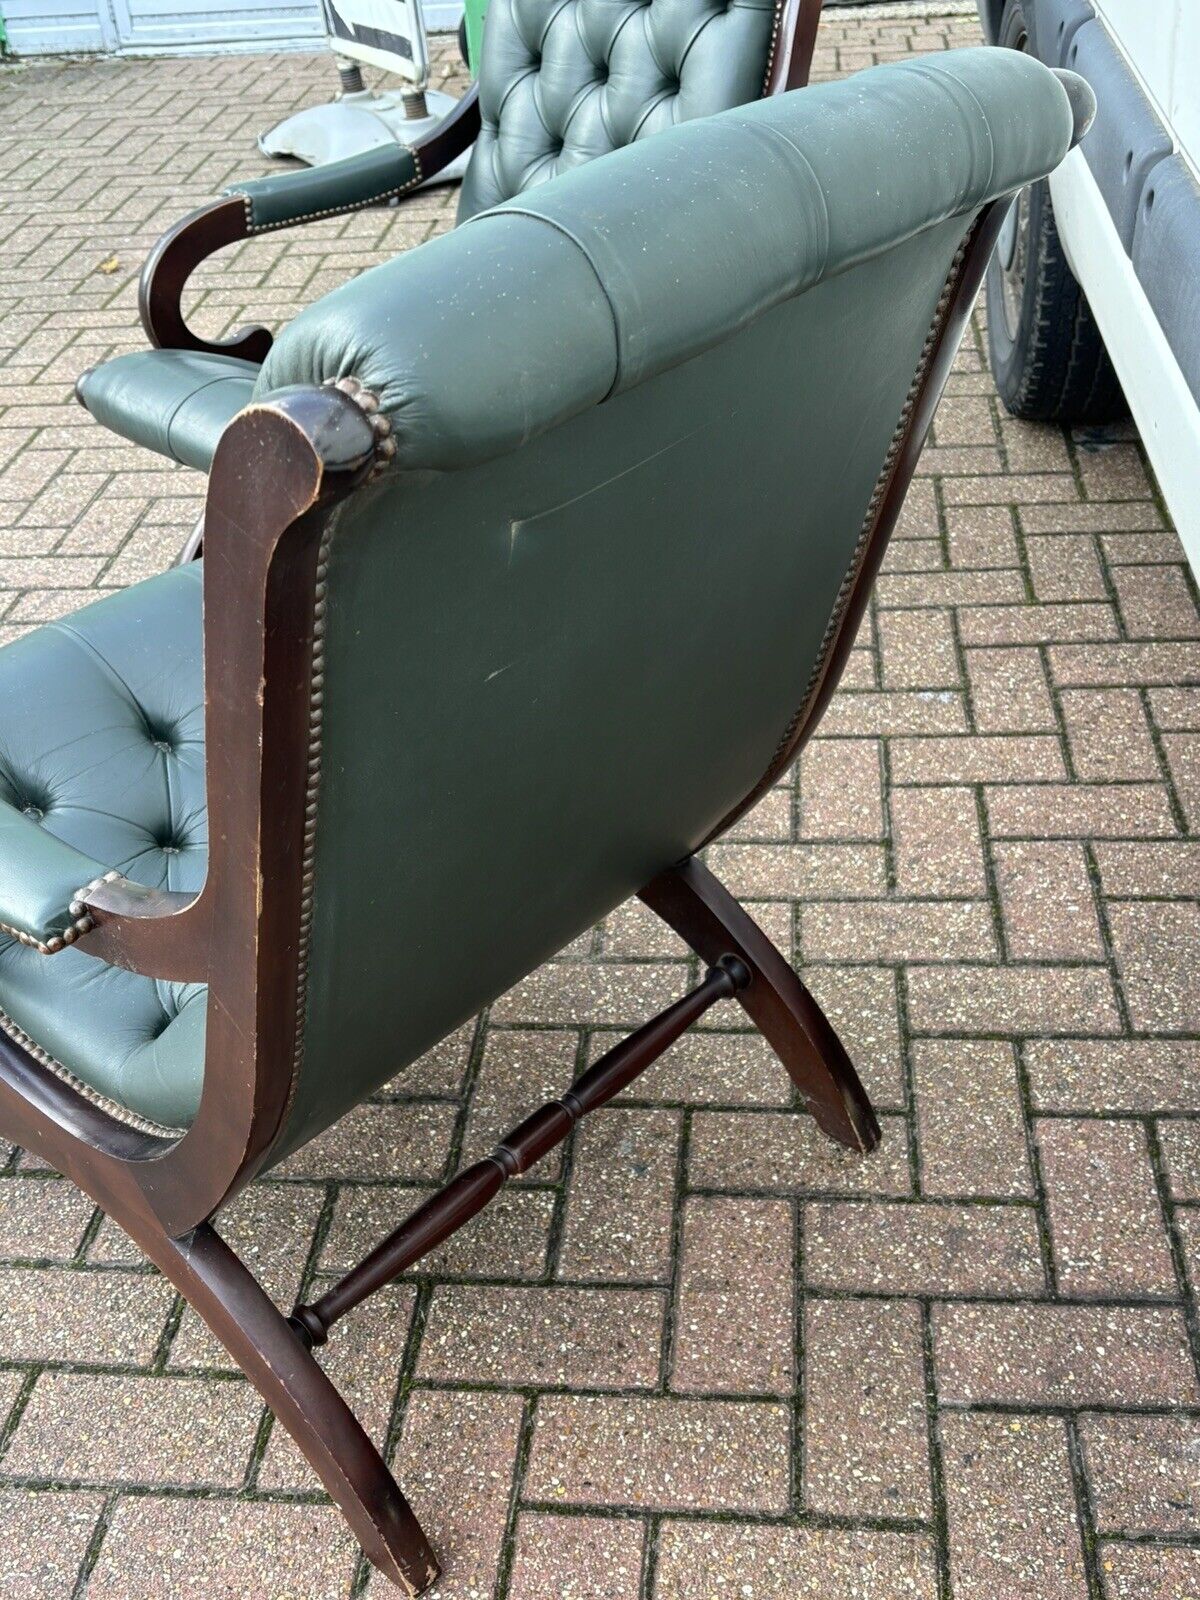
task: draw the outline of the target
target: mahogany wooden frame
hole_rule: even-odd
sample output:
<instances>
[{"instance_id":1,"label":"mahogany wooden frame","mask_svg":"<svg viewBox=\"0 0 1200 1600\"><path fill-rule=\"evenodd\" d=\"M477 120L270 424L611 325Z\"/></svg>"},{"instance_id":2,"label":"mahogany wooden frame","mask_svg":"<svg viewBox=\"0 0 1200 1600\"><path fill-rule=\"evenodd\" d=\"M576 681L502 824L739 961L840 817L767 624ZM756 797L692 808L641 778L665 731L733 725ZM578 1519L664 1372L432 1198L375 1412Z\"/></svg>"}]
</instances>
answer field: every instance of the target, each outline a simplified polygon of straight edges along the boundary
<instances>
[{"instance_id":1,"label":"mahogany wooden frame","mask_svg":"<svg viewBox=\"0 0 1200 1600\"><path fill-rule=\"evenodd\" d=\"M321 583L317 552L327 519L372 470L377 435L353 399L334 387L297 390L239 413L223 435L210 473L206 513L204 651L225 670L206 677L207 792L211 842L207 880L196 896L152 891L122 879L94 888L86 904L96 926L78 941L89 954L153 977L207 982L210 991L204 1083L197 1118L182 1137L133 1124L9 1036L0 1033L0 1131L72 1179L119 1223L208 1323L312 1464L372 1562L411 1595L426 1589L439 1571L431 1547L389 1469L311 1353L338 1317L408 1266L488 1202L503 1182L567 1135L576 1120L637 1076L715 1000L733 996L767 1038L825 1133L854 1150L869 1151L880 1138L877 1121L840 1040L789 964L697 858L685 860L644 887L640 898L690 943L710 970L698 988L613 1049L571 1088L521 1124L487 1159L453 1180L320 1300L285 1317L216 1232L211 1216L261 1169L284 1126L293 1083L313 622ZM840 675L1008 205L997 201L980 214L955 261L808 690L763 778L713 832L713 838L752 806L810 735ZM251 681L263 685L259 697L234 691Z\"/></svg>"},{"instance_id":2,"label":"mahogany wooden frame","mask_svg":"<svg viewBox=\"0 0 1200 1600\"><path fill-rule=\"evenodd\" d=\"M262 325L247 326L225 340L208 340L191 331L182 311L182 297L186 282L199 264L217 251L254 235L242 196L236 194L213 201L185 216L157 241L143 267L139 285L139 313L150 344L156 348L188 350L263 362L272 344L272 333ZM763 97L806 86L823 0L776 0L769 62L762 89ZM473 84L442 121L415 147L421 173L428 179L435 176L473 143L480 129L477 82Z\"/></svg>"}]
</instances>

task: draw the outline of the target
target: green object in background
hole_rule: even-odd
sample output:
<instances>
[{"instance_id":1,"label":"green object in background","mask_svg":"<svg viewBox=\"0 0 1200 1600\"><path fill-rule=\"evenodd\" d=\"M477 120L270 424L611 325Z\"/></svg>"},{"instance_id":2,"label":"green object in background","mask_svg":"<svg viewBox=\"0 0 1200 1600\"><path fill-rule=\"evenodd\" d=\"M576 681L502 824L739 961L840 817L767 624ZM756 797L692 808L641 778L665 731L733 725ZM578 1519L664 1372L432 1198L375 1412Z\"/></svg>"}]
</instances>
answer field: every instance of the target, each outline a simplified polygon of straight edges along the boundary
<instances>
[{"instance_id":1,"label":"green object in background","mask_svg":"<svg viewBox=\"0 0 1200 1600\"><path fill-rule=\"evenodd\" d=\"M464 0L464 13L459 32L460 48L473 77L477 76L481 52L484 22L487 8L487 0Z\"/></svg>"}]
</instances>

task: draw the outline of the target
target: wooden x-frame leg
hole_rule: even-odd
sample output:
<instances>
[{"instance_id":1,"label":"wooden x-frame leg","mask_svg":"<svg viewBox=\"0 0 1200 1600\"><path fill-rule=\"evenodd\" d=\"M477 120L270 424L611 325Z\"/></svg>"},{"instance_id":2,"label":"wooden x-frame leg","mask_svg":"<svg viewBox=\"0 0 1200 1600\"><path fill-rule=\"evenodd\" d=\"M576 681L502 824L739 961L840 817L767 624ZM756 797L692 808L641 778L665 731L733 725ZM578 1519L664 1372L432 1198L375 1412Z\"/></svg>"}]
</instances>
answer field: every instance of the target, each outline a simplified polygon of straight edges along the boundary
<instances>
[{"instance_id":1,"label":"wooden x-frame leg","mask_svg":"<svg viewBox=\"0 0 1200 1600\"><path fill-rule=\"evenodd\" d=\"M791 966L744 909L699 859L694 857L652 881L639 897L680 935L704 961L710 962L727 953L738 957L750 969L751 981L735 997L781 1060L821 1129L838 1143L867 1154L880 1140L880 1126L847 1052L823 1012Z\"/></svg>"},{"instance_id":2,"label":"wooden x-frame leg","mask_svg":"<svg viewBox=\"0 0 1200 1600\"><path fill-rule=\"evenodd\" d=\"M784 957L706 867L693 858L657 878L640 894L643 901L685 939L709 969L701 985L601 1057L559 1099L542 1106L502 1140L490 1156L459 1173L313 1305L300 1305L286 1318L210 1223L174 1240L143 1216L117 1217L219 1338L313 1466L372 1562L409 1594L418 1595L435 1580L439 1569L430 1545L389 1468L311 1352L340 1317L409 1267L486 1205L508 1178L525 1170L568 1134L581 1117L605 1103L655 1061L710 1005L736 998L778 1055L819 1125L831 1138L857 1151L868 1152L879 1142L879 1126L849 1058L827 1019Z\"/></svg>"}]
</instances>

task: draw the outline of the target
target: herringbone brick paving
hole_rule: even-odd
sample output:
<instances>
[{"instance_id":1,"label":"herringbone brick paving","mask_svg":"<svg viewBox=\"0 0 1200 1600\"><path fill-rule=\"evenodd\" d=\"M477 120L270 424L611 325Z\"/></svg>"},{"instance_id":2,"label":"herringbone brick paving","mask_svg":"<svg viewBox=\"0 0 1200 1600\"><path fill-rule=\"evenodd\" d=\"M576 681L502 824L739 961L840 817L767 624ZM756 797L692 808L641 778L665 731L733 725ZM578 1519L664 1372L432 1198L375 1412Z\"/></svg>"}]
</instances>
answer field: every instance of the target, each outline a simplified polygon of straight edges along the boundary
<instances>
[{"instance_id":1,"label":"herringbone brick paving","mask_svg":"<svg viewBox=\"0 0 1200 1600\"><path fill-rule=\"evenodd\" d=\"M766 1047L726 1009L415 1275L341 1325L327 1359L378 1438L383 1436L448 1568L439 1594L453 1600L1183 1600L1200 1595L1200 1121L1200 762L1200 636L1195 589L1131 431L1068 434L1013 422L997 407L976 324L968 337L845 682L803 766L711 853L713 864L799 964L852 1048L887 1129L881 1152L860 1162L819 1143ZM207 1334L115 1229L70 1187L13 1150L0 1181L0 1576L13 1600L382 1596L302 1461ZM8 637L170 562L200 509L201 479L104 436L69 397L82 367L138 345L135 270L160 229L236 175L260 169L254 134L332 87L327 58L292 56L32 65L1 70L0 582ZM232 1206L222 1226L280 1300L347 1264L419 1196L695 975L680 944L631 904ZM348 275L449 225L453 197L441 193L253 243L201 274L196 321L215 334L254 318L279 322ZM977 38L973 19L826 17L816 64L823 75Z\"/></svg>"}]
</instances>

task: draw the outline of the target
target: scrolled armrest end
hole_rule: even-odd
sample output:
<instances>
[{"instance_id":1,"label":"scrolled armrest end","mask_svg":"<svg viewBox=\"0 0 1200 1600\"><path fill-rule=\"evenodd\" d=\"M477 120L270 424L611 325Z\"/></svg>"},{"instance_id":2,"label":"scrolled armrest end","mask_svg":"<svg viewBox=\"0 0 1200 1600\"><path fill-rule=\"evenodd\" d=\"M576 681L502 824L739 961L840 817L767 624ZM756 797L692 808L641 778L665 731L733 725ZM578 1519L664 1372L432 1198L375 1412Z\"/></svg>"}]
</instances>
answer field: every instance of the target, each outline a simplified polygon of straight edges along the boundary
<instances>
[{"instance_id":1,"label":"scrolled armrest end","mask_svg":"<svg viewBox=\"0 0 1200 1600\"><path fill-rule=\"evenodd\" d=\"M187 326L181 306L183 288L197 265L222 248L250 236L244 201L230 195L191 212L160 238L144 264L139 284L139 313L148 339L155 348L190 350L261 363L270 349L273 335L263 326L246 327L227 340L204 340Z\"/></svg>"}]
</instances>

